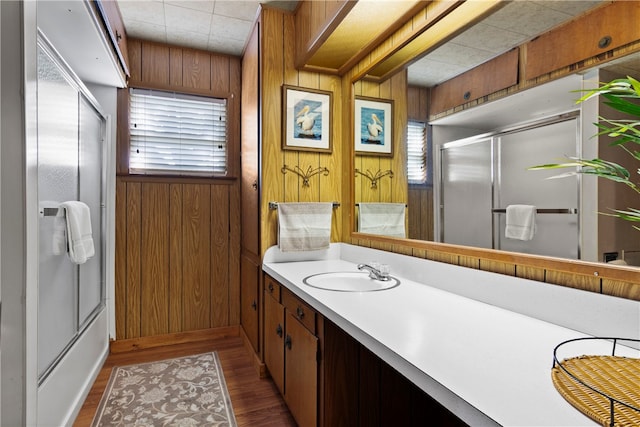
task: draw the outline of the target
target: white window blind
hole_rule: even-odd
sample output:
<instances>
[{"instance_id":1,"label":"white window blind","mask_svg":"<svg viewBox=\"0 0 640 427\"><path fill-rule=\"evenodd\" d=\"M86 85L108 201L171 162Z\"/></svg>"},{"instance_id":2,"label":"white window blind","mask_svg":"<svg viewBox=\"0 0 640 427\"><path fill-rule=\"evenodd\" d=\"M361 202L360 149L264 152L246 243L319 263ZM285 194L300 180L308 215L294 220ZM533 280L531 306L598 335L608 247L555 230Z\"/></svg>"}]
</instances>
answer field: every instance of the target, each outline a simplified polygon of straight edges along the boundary
<instances>
[{"instance_id":1,"label":"white window blind","mask_svg":"<svg viewBox=\"0 0 640 427\"><path fill-rule=\"evenodd\" d=\"M130 104L130 150L129 167L130 173L139 174L186 175L209 176L227 175L227 122L226 99L219 99L140 89L131 89Z\"/></svg>"},{"instance_id":2,"label":"white window blind","mask_svg":"<svg viewBox=\"0 0 640 427\"><path fill-rule=\"evenodd\" d=\"M407 140L407 176L409 184L425 184L427 180L427 171L426 167L427 159L427 136L425 123L414 121L408 121Z\"/></svg>"}]
</instances>

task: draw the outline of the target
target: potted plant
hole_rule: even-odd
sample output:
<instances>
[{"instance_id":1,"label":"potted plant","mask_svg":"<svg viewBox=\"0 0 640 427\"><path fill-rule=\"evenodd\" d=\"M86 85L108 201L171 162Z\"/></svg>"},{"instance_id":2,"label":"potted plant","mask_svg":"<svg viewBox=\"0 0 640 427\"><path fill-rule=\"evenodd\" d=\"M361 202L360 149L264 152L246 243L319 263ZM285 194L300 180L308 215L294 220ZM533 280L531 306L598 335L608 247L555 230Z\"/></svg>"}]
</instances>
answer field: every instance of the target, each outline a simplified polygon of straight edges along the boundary
<instances>
[{"instance_id":1,"label":"potted plant","mask_svg":"<svg viewBox=\"0 0 640 427\"><path fill-rule=\"evenodd\" d=\"M640 99L640 82L634 78L628 77L621 79L616 79L602 85L598 88L590 90L576 102L581 103L595 96L601 96L607 99L605 104L618 111L626 114L632 118L616 120L599 117L599 122L595 124L600 131L594 136L606 135L615 138L611 144L620 147L636 160L640 162L640 104L632 101ZM577 170L554 176L553 178L572 176L578 173L593 175L626 185L640 195L640 184L633 181L640 176L640 169L631 172L617 163L598 158L589 160L580 158L569 158L567 162L541 165L528 168L532 170L579 167ZM630 207L625 210L617 209L612 209L612 213L607 214L627 221L640 222L640 209ZM632 226L640 232L640 226Z\"/></svg>"}]
</instances>

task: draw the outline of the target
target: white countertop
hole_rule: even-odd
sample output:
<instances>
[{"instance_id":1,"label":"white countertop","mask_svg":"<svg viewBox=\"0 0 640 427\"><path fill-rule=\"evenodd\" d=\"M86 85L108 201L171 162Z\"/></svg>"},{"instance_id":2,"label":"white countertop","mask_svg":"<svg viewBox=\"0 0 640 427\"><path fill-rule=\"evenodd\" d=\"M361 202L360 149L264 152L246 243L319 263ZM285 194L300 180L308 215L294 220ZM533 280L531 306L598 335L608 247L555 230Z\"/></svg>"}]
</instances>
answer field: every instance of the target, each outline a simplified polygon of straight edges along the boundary
<instances>
[{"instance_id":1,"label":"white countertop","mask_svg":"<svg viewBox=\"0 0 640 427\"><path fill-rule=\"evenodd\" d=\"M340 259L326 259L317 261L273 262L266 255L263 270L269 274L400 372L470 425L539 426L582 426L597 425L566 402L555 389L551 381L553 349L563 341L588 335L557 325L407 279L391 272L402 281L398 287L376 292L338 292L319 289L305 285L302 279L313 274L335 271L357 271L356 263ZM580 354L610 354L611 345L602 341L580 342L580 353L563 356L568 357ZM638 351L619 346L617 354L639 357ZM457 280L453 273L450 280Z\"/></svg>"}]
</instances>

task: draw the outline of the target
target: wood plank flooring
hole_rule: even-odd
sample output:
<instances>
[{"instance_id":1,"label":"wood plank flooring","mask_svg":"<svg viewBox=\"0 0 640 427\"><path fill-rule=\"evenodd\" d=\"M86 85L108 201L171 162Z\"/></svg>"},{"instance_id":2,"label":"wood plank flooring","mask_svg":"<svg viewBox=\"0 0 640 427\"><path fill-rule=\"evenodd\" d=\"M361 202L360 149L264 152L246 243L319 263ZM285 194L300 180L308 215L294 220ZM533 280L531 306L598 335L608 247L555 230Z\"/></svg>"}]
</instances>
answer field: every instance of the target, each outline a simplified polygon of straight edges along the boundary
<instances>
[{"instance_id":1,"label":"wood plank flooring","mask_svg":"<svg viewBox=\"0 0 640 427\"><path fill-rule=\"evenodd\" d=\"M297 425L271 379L262 379L258 377L240 337L227 337L204 342L188 343L109 355L94 384L74 424L75 427L90 426L113 367L138 363L142 363L213 351L217 351L221 363L238 426L264 426L293 427Z\"/></svg>"}]
</instances>

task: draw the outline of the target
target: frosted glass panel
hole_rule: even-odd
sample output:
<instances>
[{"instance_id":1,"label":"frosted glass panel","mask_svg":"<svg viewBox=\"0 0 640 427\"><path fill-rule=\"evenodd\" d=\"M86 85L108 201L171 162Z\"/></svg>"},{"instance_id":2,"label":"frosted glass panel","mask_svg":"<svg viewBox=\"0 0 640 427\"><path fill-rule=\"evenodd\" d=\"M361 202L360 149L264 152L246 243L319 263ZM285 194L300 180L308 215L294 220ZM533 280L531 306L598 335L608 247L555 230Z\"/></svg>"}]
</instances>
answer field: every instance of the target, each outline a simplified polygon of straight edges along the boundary
<instances>
[{"instance_id":1,"label":"frosted glass panel","mask_svg":"<svg viewBox=\"0 0 640 427\"><path fill-rule=\"evenodd\" d=\"M78 91L67 82L55 64L43 51L39 49L38 60L38 199L41 207L58 206L62 201L78 199ZM51 217L42 217L39 221L39 248L38 365L39 376L45 371L64 349L76 334L77 328L77 268L68 259L64 250L59 254L54 253L53 244L54 229L62 219Z\"/></svg>"},{"instance_id":2,"label":"frosted glass panel","mask_svg":"<svg viewBox=\"0 0 640 427\"><path fill-rule=\"evenodd\" d=\"M577 121L575 119L502 136L499 140L499 156L500 186L496 188L496 208L504 208L512 204L528 204L544 209L578 209L578 177L572 177L550 180L545 178L567 171L550 170L542 171L527 171L530 166L560 161L568 157L577 156ZM578 259L578 214L537 214L536 219L536 232L531 242L504 238L505 222L505 215L500 213L497 217L499 224L496 229L497 248L517 252Z\"/></svg>"},{"instance_id":3,"label":"frosted glass panel","mask_svg":"<svg viewBox=\"0 0 640 427\"><path fill-rule=\"evenodd\" d=\"M459 146L452 146L442 150L442 194L443 242L477 247L492 248L491 210L492 206L491 147L491 139L485 139L470 144Z\"/></svg>"},{"instance_id":4,"label":"frosted glass panel","mask_svg":"<svg viewBox=\"0 0 640 427\"><path fill-rule=\"evenodd\" d=\"M100 172L102 168L102 148L103 124L102 119L85 99L81 97L80 109L80 199L90 207L92 229L95 251L95 256L79 267L79 322L81 326L85 323L89 316L102 301L102 284L101 264L102 256L101 233L101 218L102 214L101 201L102 176Z\"/></svg>"}]
</instances>

